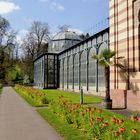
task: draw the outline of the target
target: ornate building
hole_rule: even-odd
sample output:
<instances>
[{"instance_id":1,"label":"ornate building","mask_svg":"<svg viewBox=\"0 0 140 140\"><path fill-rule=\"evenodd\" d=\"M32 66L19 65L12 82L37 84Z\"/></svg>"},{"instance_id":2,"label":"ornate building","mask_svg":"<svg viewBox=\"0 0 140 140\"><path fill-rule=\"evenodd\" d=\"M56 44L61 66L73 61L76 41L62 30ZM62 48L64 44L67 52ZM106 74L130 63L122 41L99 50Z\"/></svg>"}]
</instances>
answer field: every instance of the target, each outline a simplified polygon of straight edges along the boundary
<instances>
[{"instance_id":1,"label":"ornate building","mask_svg":"<svg viewBox=\"0 0 140 140\"><path fill-rule=\"evenodd\" d=\"M140 0L110 0L110 49L116 51L118 56L124 56L125 58L124 60L125 70L121 71L117 68L111 68L110 75L111 96L113 100L113 103L114 107L125 107L131 109L140 110Z\"/></svg>"}]
</instances>

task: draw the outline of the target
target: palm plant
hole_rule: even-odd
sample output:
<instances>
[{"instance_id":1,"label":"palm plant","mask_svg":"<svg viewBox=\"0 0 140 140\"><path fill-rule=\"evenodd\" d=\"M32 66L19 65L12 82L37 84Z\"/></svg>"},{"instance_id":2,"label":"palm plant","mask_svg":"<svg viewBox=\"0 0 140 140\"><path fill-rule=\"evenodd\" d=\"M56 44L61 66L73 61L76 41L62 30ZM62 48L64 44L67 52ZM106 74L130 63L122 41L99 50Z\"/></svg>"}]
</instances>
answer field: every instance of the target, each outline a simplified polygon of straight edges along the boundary
<instances>
[{"instance_id":1,"label":"palm plant","mask_svg":"<svg viewBox=\"0 0 140 140\"><path fill-rule=\"evenodd\" d=\"M92 57L92 58L97 60L99 65L104 67L105 84L105 94L106 92L105 99L106 101L110 101L111 100L110 97L110 87L109 83L111 82L109 82L110 76L110 66L113 66L123 68L123 65L119 63L116 64L114 63L116 59L117 60L116 62L118 62L119 59L121 59L124 57L116 57L118 58L114 57L116 56L116 52L114 51L112 51L108 49L103 49L105 50L102 50L100 54L94 54Z\"/></svg>"}]
</instances>

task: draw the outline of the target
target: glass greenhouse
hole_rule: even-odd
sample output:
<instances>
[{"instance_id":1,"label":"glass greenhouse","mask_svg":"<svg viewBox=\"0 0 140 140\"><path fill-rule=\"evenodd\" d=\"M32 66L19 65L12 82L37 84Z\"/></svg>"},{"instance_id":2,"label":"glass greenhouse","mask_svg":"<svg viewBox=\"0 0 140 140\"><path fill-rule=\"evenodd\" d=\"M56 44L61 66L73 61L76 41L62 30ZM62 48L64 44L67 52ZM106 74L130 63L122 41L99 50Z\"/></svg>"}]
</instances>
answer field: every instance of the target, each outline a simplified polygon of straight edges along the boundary
<instances>
[{"instance_id":1,"label":"glass greenhouse","mask_svg":"<svg viewBox=\"0 0 140 140\"><path fill-rule=\"evenodd\" d=\"M57 88L61 89L79 91L81 87L86 91L92 92L93 91L100 92L104 91L104 70L102 67L98 66L98 62L93 59L91 55L99 53L104 48L108 48L109 46L109 28L106 28L106 29L84 40L81 40L81 39L76 33L68 31L61 32L54 36L50 43L49 42L48 52L45 52L41 55L35 58L34 63L34 82L36 87L47 89L48 88Z\"/></svg>"}]
</instances>

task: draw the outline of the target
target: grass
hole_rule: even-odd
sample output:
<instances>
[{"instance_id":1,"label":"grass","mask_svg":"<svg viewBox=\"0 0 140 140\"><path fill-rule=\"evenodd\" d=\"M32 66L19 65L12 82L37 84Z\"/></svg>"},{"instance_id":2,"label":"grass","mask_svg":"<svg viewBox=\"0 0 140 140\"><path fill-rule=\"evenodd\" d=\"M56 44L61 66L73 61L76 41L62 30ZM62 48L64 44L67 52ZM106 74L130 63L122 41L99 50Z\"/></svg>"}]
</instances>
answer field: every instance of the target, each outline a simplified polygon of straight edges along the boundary
<instances>
[{"instance_id":1,"label":"grass","mask_svg":"<svg viewBox=\"0 0 140 140\"><path fill-rule=\"evenodd\" d=\"M81 131L68 124L68 123L63 120L59 119L60 118L51 111L52 110L46 109L37 109L37 112L49 123L56 129L59 134L67 140L91 140L91 138L87 135L81 133Z\"/></svg>"},{"instance_id":2,"label":"grass","mask_svg":"<svg viewBox=\"0 0 140 140\"><path fill-rule=\"evenodd\" d=\"M48 108L44 108L38 109L37 110L41 116L55 128L58 132L62 136L67 140L96 140L98 139L93 139L93 132L91 133L92 128L98 128L96 121L97 117L100 118L104 118L102 123L105 122L109 123L110 127L118 128L116 130L114 129L113 131L117 131L119 127L123 127L122 123L115 126L111 121L113 117L121 120L122 118L125 122L125 128L127 129L126 136L128 133L128 137L131 137L131 130L134 128L138 130L139 133L140 131L140 123L138 122L133 122L128 119L127 119L120 115L113 112L107 110L103 110L102 114L98 113L98 108L96 112L94 112L89 116L85 109L83 109L78 105L80 101L80 94L77 94L72 92L68 92L56 90L38 90L31 88L20 86L16 86L19 88L15 89L28 103L29 103L33 106L38 106L37 100L36 99L40 98L40 95L47 97L49 100L53 98L49 104ZM85 102L84 108L89 108L88 104L93 103L91 104L97 103L101 103L102 99L103 98L90 95L84 95L84 104ZM75 123L75 119L76 120L81 123L81 129L79 129ZM90 118L93 117L94 119L93 123L93 127L91 128L90 123ZM107 132L108 136L105 140L113 140L111 139L107 139L112 137L110 137L111 132L109 131ZM82 111L83 111L85 115L84 124L82 121L83 119L81 115ZM69 123L69 119L74 119L74 123L73 124ZM68 99L72 102L68 106ZM79 109L78 113L77 110L76 112L76 106L79 106L77 109ZM115 140L120 140L119 138ZM102 136L102 130L100 133L101 133ZM77 112L78 114L74 114ZM98 133L100 130L99 128ZM131 139L132 138L128 139L131 140ZM35 96L36 98L33 97ZM68 114L66 113L69 112ZM102 125L101 123L100 126ZM114 132L113 133L114 136Z\"/></svg>"},{"instance_id":3,"label":"grass","mask_svg":"<svg viewBox=\"0 0 140 140\"><path fill-rule=\"evenodd\" d=\"M53 126L62 137L64 137L65 140L94 140L93 136L90 135L90 133L84 133L80 130L82 129L78 129L71 124L68 124L64 118L63 120L63 117L58 116L58 114L53 112L50 108L46 108L44 109L37 109L37 112L49 123ZM139 132L140 130L140 123L138 122L133 122L126 118L125 118L122 116L113 112L107 111L108 110L103 110L102 115L106 118L110 120L113 116L114 117L121 120L122 118L125 122L125 128L128 130L134 128L136 128ZM103 139L101 140L113 140L109 138L111 137L107 137ZM132 140L131 137L130 139L126 137L125 140ZM131 130L129 136L128 134L127 136L130 137L131 133ZM120 138L116 138L116 140L120 140ZM95 137L95 140L98 140L98 138L96 139ZM133 139L133 140L137 140L138 139ZM117 124L120 125L121 128L121 124ZM108 132L106 133L110 133L112 132ZM83 125L85 125L84 123ZM112 133L114 133L113 131Z\"/></svg>"},{"instance_id":4,"label":"grass","mask_svg":"<svg viewBox=\"0 0 140 140\"><path fill-rule=\"evenodd\" d=\"M64 99L72 101L74 103L80 103L80 93L70 92L63 91L57 90L42 90L43 93L47 94L48 99L54 99L52 100L58 99L59 96L64 96ZM103 98L95 96L91 95L84 95L84 104L88 104L99 103L103 100L101 99Z\"/></svg>"},{"instance_id":5,"label":"grass","mask_svg":"<svg viewBox=\"0 0 140 140\"><path fill-rule=\"evenodd\" d=\"M42 104L41 102L42 98L43 97L47 98L48 101L52 99L57 101L59 96L63 96L64 98L64 99L72 101L74 103L79 104L80 102L80 93L69 92L57 90L43 90L35 89L31 87L27 87L19 85L15 85L14 90L21 96L31 105L36 107L39 106L46 106L46 104ZM84 95L84 104L88 104L99 103L103 100L101 99L103 98L95 96L91 95Z\"/></svg>"}]
</instances>

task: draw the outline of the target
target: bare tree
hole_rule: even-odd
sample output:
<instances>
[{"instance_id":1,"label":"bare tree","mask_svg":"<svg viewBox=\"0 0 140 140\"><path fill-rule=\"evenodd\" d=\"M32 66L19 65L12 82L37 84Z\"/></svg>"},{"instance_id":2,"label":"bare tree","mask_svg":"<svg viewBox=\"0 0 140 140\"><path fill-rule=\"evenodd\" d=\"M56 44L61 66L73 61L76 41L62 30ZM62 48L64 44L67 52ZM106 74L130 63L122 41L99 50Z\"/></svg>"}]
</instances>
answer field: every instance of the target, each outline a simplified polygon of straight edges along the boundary
<instances>
[{"instance_id":1,"label":"bare tree","mask_svg":"<svg viewBox=\"0 0 140 140\"><path fill-rule=\"evenodd\" d=\"M23 40L23 45L25 49L23 49L27 52L26 53L31 55L34 56L34 53L39 52L42 48L45 45L43 44L47 44L49 40L49 27L47 23L43 23L39 21L34 21L29 29L27 34L25 38Z\"/></svg>"},{"instance_id":2,"label":"bare tree","mask_svg":"<svg viewBox=\"0 0 140 140\"><path fill-rule=\"evenodd\" d=\"M9 21L4 18L0 16L0 47L2 44L3 38L5 35L7 31L10 26L9 22L7 22Z\"/></svg>"},{"instance_id":3,"label":"bare tree","mask_svg":"<svg viewBox=\"0 0 140 140\"><path fill-rule=\"evenodd\" d=\"M48 44L47 46L46 44L48 43L49 39L49 27L47 23L43 23L39 21L34 21L28 31L24 39L23 40L22 46L24 51L24 59L22 60L24 67L23 71L24 71L23 73L29 76L30 81L33 81L33 59L36 53L38 53L43 50L46 49L47 49Z\"/></svg>"}]
</instances>

